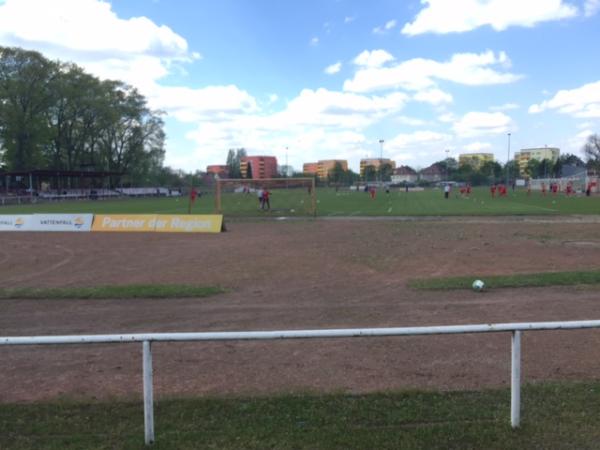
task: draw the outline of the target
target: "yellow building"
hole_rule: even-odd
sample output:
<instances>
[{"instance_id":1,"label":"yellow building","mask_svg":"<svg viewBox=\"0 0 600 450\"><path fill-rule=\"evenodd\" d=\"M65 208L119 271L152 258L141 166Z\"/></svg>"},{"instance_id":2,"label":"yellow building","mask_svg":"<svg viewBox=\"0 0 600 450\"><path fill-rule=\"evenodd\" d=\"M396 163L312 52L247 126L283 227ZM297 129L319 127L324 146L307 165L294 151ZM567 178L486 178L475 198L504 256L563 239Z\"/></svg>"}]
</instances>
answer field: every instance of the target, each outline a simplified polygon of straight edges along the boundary
<instances>
[{"instance_id":1,"label":"yellow building","mask_svg":"<svg viewBox=\"0 0 600 450\"><path fill-rule=\"evenodd\" d=\"M366 159L361 159L360 164L360 177L364 177L365 168L368 166L373 166L377 171L383 165L387 164L391 165L392 169L396 168L396 162L385 158L381 159L377 158L368 158Z\"/></svg>"},{"instance_id":2,"label":"yellow building","mask_svg":"<svg viewBox=\"0 0 600 450\"><path fill-rule=\"evenodd\" d=\"M318 178L322 180L327 179L328 175L334 168L337 162L339 163L344 171L348 171L348 164L347 160L333 159L335 160L321 160L315 163L304 163L303 168L303 173L306 175L317 175Z\"/></svg>"},{"instance_id":3,"label":"yellow building","mask_svg":"<svg viewBox=\"0 0 600 450\"><path fill-rule=\"evenodd\" d=\"M334 168L337 163L339 163L344 171L348 171L348 164L346 160L339 160L335 159L333 160L322 160L318 161L317 166L317 174L318 178L322 180L327 179L328 175Z\"/></svg>"},{"instance_id":4,"label":"yellow building","mask_svg":"<svg viewBox=\"0 0 600 450\"><path fill-rule=\"evenodd\" d=\"M554 164L557 161L560 155L560 149L551 147L545 147L541 148L536 148L522 149L519 151L515 152L514 158L518 165L521 173L525 173L525 169L527 168L527 165L530 160L536 160L541 161L545 159L551 160Z\"/></svg>"},{"instance_id":5,"label":"yellow building","mask_svg":"<svg viewBox=\"0 0 600 450\"><path fill-rule=\"evenodd\" d=\"M479 170L484 163L489 161L492 162L494 161L494 155L491 153L468 153L464 154L459 154L459 166L463 166L467 165L471 166L474 170Z\"/></svg>"}]
</instances>

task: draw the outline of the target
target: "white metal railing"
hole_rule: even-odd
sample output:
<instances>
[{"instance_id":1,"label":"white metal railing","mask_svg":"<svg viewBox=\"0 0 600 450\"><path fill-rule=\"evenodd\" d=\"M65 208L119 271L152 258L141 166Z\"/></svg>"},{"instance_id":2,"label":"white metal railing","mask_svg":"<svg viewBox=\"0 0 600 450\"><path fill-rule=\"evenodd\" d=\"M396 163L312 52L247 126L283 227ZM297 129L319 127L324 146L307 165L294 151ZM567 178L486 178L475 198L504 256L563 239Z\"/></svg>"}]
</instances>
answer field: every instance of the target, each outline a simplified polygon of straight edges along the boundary
<instances>
[{"instance_id":1,"label":"white metal railing","mask_svg":"<svg viewBox=\"0 0 600 450\"><path fill-rule=\"evenodd\" d=\"M521 333L525 331L564 330L600 328L600 320L587 321L510 323L392 328L373 328L269 331L233 332L165 333L120 334L104 335L31 336L13 337L0 337L0 345L48 345L71 344L143 343L143 380L145 443L148 445L154 442L153 383L153 372L151 342L203 341L258 340L333 338L369 337L404 336L501 332L511 332L511 426L516 429L520 424Z\"/></svg>"}]
</instances>

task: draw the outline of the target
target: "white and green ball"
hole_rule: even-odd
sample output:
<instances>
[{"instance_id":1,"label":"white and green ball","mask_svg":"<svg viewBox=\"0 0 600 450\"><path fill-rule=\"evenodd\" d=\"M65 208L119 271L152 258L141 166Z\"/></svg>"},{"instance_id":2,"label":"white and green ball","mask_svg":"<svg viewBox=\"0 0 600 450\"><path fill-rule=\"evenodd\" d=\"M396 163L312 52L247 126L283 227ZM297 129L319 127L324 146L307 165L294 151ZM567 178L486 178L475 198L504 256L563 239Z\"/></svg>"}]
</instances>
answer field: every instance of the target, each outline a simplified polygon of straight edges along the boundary
<instances>
[{"instance_id":1,"label":"white and green ball","mask_svg":"<svg viewBox=\"0 0 600 450\"><path fill-rule=\"evenodd\" d=\"M485 287L485 283L481 280L477 279L479 280L475 280L472 285L472 289L476 291L482 291Z\"/></svg>"}]
</instances>

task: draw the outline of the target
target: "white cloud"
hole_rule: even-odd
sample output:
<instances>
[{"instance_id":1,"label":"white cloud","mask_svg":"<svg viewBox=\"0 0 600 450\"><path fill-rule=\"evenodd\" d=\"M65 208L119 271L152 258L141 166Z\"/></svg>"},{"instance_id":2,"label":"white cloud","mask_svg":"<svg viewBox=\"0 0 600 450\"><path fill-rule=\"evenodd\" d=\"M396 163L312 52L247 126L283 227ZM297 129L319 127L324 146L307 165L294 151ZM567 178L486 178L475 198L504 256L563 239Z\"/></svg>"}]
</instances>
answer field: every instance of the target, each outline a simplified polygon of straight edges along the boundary
<instances>
[{"instance_id":1,"label":"white cloud","mask_svg":"<svg viewBox=\"0 0 600 450\"><path fill-rule=\"evenodd\" d=\"M580 123L575 126L579 129L588 129L593 127L597 127L598 125L593 122L589 121L585 121L587 122Z\"/></svg>"},{"instance_id":2,"label":"white cloud","mask_svg":"<svg viewBox=\"0 0 600 450\"><path fill-rule=\"evenodd\" d=\"M288 146L295 149L295 154L290 153L290 163L298 165L303 161L322 158L324 154L331 154L333 149L339 152L364 156L367 142L364 132L369 126L384 118L399 113L410 98L405 94L397 92L382 96L370 96L324 89L304 89L281 111L269 113L256 109L253 104L246 99L246 110L216 111L205 120L201 120L196 130L187 134L187 138L193 141L203 159L217 162L223 159L224 149L242 146L251 150L269 154L270 149L279 149ZM239 92L238 104L243 102L243 91Z\"/></svg>"},{"instance_id":3,"label":"white cloud","mask_svg":"<svg viewBox=\"0 0 600 450\"><path fill-rule=\"evenodd\" d=\"M493 147L490 143L484 142L474 142L464 146L465 150L469 151L470 152L479 152L487 150L489 150Z\"/></svg>"},{"instance_id":4,"label":"white cloud","mask_svg":"<svg viewBox=\"0 0 600 450\"><path fill-rule=\"evenodd\" d=\"M277 94L270 94L269 97L269 102L271 103L275 103L279 98Z\"/></svg>"},{"instance_id":5,"label":"white cloud","mask_svg":"<svg viewBox=\"0 0 600 450\"><path fill-rule=\"evenodd\" d=\"M456 116L452 113L445 113L441 115L438 118L439 121L445 123L451 123L456 121L457 120Z\"/></svg>"},{"instance_id":6,"label":"white cloud","mask_svg":"<svg viewBox=\"0 0 600 450\"><path fill-rule=\"evenodd\" d=\"M73 61L100 77L120 79L143 89L152 86L155 81L167 75L172 65L181 62L187 62L200 57L198 52L189 52L186 40L166 26L157 24L145 17L119 18L112 9L110 3L98 0L61 0L47 1L25 0L7 0L0 4L0 45L25 47L43 52L47 57Z\"/></svg>"},{"instance_id":7,"label":"white cloud","mask_svg":"<svg viewBox=\"0 0 600 450\"><path fill-rule=\"evenodd\" d=\"M383 34L393 29L397 24L396 20L389 20L382 26L375 27L372 31L375 34Z\"/></svg>"},{"instance_id":8,"label":"white cloud","mask_svg":"<svg viewBox=\"0 0 600 450\"><path fill-rule=\"evenodd\" d=\"M420 90L436 86L436 80L444 80L466 85L487 85L511 83L519 80L522 76L498 70L508 66L511 62L505 52L500 52L496 54L489 50L480 54L466 53L454 54L449 61L441 62L429 59L419 58L410 59L390 67L370 67L359 69L353 79L346 80L344 84L344 90L355 92L368 92L382 89L401 88L412 90Z\"/></svg>"},{"instance_id":9,"label":"white cloud","mask_svg":"<svg viewBox=\"0 0 600 450\"><path fill-rule=\"evenodd\" d=\"M490 113L486 112L469 112L454 123L453 128L458 137L467 137L492 134L498 134L508 132L511 128L512 122L510 117L501 112Z\"/></svg>"},{"instance_id":10,"label":"white cloud","mask_svg":"<svg viewBox=\"0 0 600 450\"><path fill-rule=\"evenodd\" d=\"M330 65L324 69L324 72L329 75L332 75L337 73L340 72L342 65L342 63L338 61L339 62L333 63L335 64Z\"/></svg>"},{"instance_id":11,"label":"white cloud","mask_svg":"<svg viewBox=\"0 0 600 450\"><path fill-rule=\"evenodd\" d=\"M346 16L344 19L344 23L346 24L351 23L355 20L355 17L351 16Z\"/></svg>"},{"instance_id":12,"label":"white cloud","mask_svg":"<svg viewBox=\"0 0 600 450\"><path fill-rule=\"evenodd\" d=\"M148 99L151 106L164 109L182 122L195 122L208 119L216 121L229 119L233 116L258 112L257 102L251 95L233 85L227 86L210 86L199 89L184 87L171 87L159 86L150 94Z\"/></svg>"},{"instance_id":13,"label":"white cloud","mask_svg":"<svg viewBox=\"0 0 600 450\"><path fill-rule=\"evenodd\" d=\"M404 125L415 126L422 126L426 124L427 122L421 119L414 118L406 116L396 116L398 117L394 117L394 120L399 123Z\"/></svg>"},{"instance_id":14,"label":"white cloud","mask_svg":"<svg viewBox=\"0 0 600 450\"><path fill-rule=\"evenodd\" d=\"M312 46L317 46L319 43L319 38L317 37L313 37L312 39L311 37L310 44Z\"/></svg>"},{"instance_id":15,"label":"white cloud","mask_svg":"<svg viewBox=\"0 0 600 450\"><path fill-rule=\"evenodd\" d=\"M517 103L506 103L504 104L490 107L490 110L495 111L505 111L517 109L520 107Z\"/></svg>"},{"instance_id":16,"label":"white cloud","mask_svg":"<svg viewBox=\"0 0 600 450\"><path fill-rule=\"evenodd\" d=\"M306 89L302 90L298 97L289 102L286 110L279 114L289 123L296 124L308 124L324 126L345 127L364 127L387 115L400 111L408 100L408 96L400 92L396 92L383 96L370 97L351 93L332 91L322 88L316 90Z\"/></svg>"},{"instance_id":17,"label":"white cloud","mask_svg":"<svg viewBox=\"0 0 600 450\"><path fill-rule=\"evenodd\" d=\"M590 135L595 133L590 129L586 129L567 139L564 144L564 148L563 152L567 152L577 154L583 156L582 149Z\"/></svg>"},{"instance_id":18,"label":"white cloud","mask_svg":"<svg viewBox=\"0 0 600 450\"><path fill-rule=\"evenodd\" d=\"M393 138L385 143L385 148L392 152L396 152L417 147L421 149L429 147L433 147L437 148L452 139L451 135L428 130L421 130L410 133L402 133L397 135Z\"/></svg>"},{"instance_id":19,"label":"white cloud","mask_svg":"<svg viewBox=\"0 0 600 450\"><path fill-rule=\"evenodd\" d=\"M534 104L529 107L529 113L539 113L548 110L553 110L579 118L600 118L600 81L596 81L571 90L562 90L558 92L549 100L544 101L539 104Z\"/></svg>"},{"instance_id":20,"label":"white cloud","mask_svg":"<svg viewBox=\"0 0 600 450\"><path fill-rule=\"evenodd\" d=\"M433 105L439 105L445 103L453 103L453 98L451 94L442 91L436 88L426 90L416 93L413 97L414 100L421 102L429 103Z\"/></svg>"},{"instance_id":21,"label":"white cloud","mask_svg":"<svg viewBox=\"0 0 600 450\"><path fill-rule=\"evenodd\" d=\"M394 60L395 59L391 54L384 50L379 49L377 50L373 50L371 51L365 50L355 57L353 61L354 64L359 66L373 68L381 67L386 63Z\"/></svg>"},{"instance_id":22,"label":"white cloud","mask_svg":"<svg viewBox=\"0 0 600 450\"><path fill-rule=\"evenodd\" d=\"M586 0L584 6L584 13L585 17L590 17L596 14L600 9L600 0Z\"/></svg>"},{"instance_id":23,"label":"white cloud","mask_svg":"<svg viewBox=\"0 0 600 450\"><path fill-rule=\"evenodd\" d=\"M502 31L512 26L532 27L542 22L571 18L577 15L578 11L576 7L562 0L452 0L420 0L424 7L417 15L413 22L405 24L402 30L403 34L412 36L425 33L436 33L441 34L457 32L467 32L483 26L490 25L495 31ZM593 5L589 8L593 8L598 0L586 0Z\"/></svg>"}]
</instances>

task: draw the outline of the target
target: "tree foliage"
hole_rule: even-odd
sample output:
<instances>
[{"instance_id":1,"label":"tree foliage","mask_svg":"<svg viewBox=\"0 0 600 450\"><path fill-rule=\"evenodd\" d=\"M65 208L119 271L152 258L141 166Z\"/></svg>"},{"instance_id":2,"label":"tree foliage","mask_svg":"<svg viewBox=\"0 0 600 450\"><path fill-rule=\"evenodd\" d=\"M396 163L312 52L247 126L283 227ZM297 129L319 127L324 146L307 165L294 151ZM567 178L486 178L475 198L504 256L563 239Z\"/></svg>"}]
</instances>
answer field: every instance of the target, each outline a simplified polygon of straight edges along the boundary
<instances>
[{"instance_id":1,"label":"tree foliage","mask_svg":"<svg viewBox=\"0 0 600 450\"><path fill-rule=\"evenodd\" d=\"M378 176L381 181L390 181L393 170L392 165L389 163L383 163L379 168L378 172Z\"/></svg>"},{"instance_id":2,"label":"tree foliage","mask_svg":"<svg viewBox=\"0 0 600 450\"><path fill-rule=\"evenodd\" d=\"M377 175L377 170L375 166L371 165L367 165L366 167L365 165L363 176L364 176L364 180L368 182L371 181L376 181Z\"/></svg>"},{"instance_id":3,"label":"tree foliage","mask_svg":"<svg viewBox=\"0 0 600 450\"><path fill-rule=\"evenodd\" d=\"M588 168L596 170L600 170L600 137L597 133L589 136L583 148L584 155L585 155Z\"/></svg>"},{"instance_id":4,"label":"tree foliage","mask_svg":"<svg viewBox=\"0 0 600 450\"><path fill-rule=\"evenodd\" d=\"M126 173L125 182L142 184L162 170L165 138L161 114L149 108L145 98L134 88L119 81L102 81L73 64L47 60L41 53L14 48L0 47L0 148L4 148L0 164L11 170L51 169L56 170L101 170L122 173ZM117 177L112 180L113 184L122 181Z\"/></svg>"},{"instance_id":5,"label":"tree foliage","mask_svg":"<svg viewBox=\"0 0 600 450\"><path fill-rule=\"evenodd\" d=\"M226 165L228 169L229 178L241 178L241 170L240 168L241 158L247 156L247 152L243 147L238 149L229 149L226 161ZM251 165L248 165L248 170L251 171ZM249 174L247 178L252 178Z\"/></svg>"}]
</instances>

